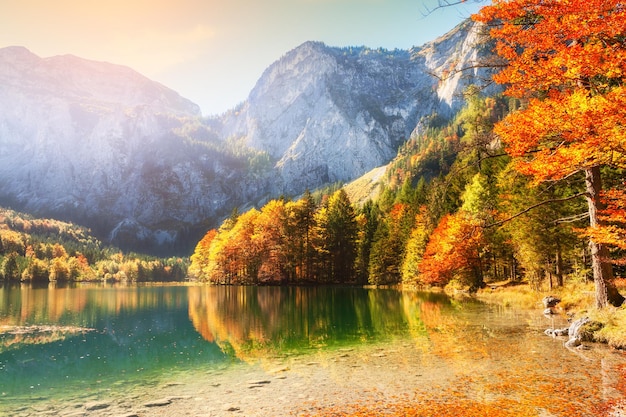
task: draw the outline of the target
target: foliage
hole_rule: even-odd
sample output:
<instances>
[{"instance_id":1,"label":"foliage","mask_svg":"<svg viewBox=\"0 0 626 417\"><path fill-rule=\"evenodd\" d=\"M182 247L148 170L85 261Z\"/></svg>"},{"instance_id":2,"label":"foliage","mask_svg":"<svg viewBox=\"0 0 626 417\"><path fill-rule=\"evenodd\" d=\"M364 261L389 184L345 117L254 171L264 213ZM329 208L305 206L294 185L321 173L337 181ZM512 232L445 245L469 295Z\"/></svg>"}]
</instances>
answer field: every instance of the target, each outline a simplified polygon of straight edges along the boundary
<instances>
[{"instance_id":1,"label":"foliage","mask_svg":"<svg viewBox=\"0 0 626 417\"><path fill-rule=\"evenodd\" d=\"M421 206L419 211L415 218L414 225L409 238L407 242L401 270L402 282L404 284L415 286L421 283L419 279L420 269L420 265L431 234L434 227L429 223L427 215L427 210L425 206Z\"/></svg>"},{"instance_id":2,"label":"foliage","mask_svg":"<svg viewBox=\"0 0 626 417\"><path fill-rule=\"evenodd\" d=\"M507 62L501 72L494 77L495 81L507 85L506 95L524 100L525 107L512 113L495 126L495 133L503 139L518 171L532 177L535 184L566 179L576 172L584 172L586 179L585 193L589 207L590 237L601 233L605 226L598 216L598 212L604 209L600 196L602 191L601 167L625 168L626 162L626 131L623 126L626 115L626 88L623 83L626 72L626 49L624 45L626 22L626 11L617 0L603 0L556 2L539 2L526 0L498 1L483 9L475 18L486 23L496 22L490 33L497 41L496 51ZM609 304L619 305L625 300L612 283L613 274L608 259L608 250L601 241L591 238L590 243L597 302L598 308Z\"/></svg>"},{"instance_id":3,"label":"foliage","mask_svg":"<svg viewBox=\"0 0 626 417\"><path fill-rule=\"evenodd\" d=\"M483 244L482 231L475 219L468 213L462 211L457 213L444 216L431 235L425 250L422 261L419 266L421 281L429 285L444 286L455 278L475 289L481 287L483 283L481 264L481 255Z\"/></svg>"},{"instance_id":4,"label":"foliage","mask_svg":"<svg viewBox=\"0 0 626 417\"><path fill-rule=\"evenodd\" d=\"M406 203L396 202L392 207L385 217L379 222L378 227L373 237L372 249L370 257L369 274L369 282L376 285L387 284L396 284L401 282L401 268L404 257L406 243L410 236L415 216L411 205Z\"/></svg>"},{"instance_id":5,"label":"foliage","mask_svg":"<svg viewBox=\"0 0 626 417\"><path fill-rule=\"evenodd\" d=\"M356 278L355 268L358 234L356 214L344 190L340 189L326 199L316 210L312 195L307 193L298 201L271 200L259 210L253 209L233 219L227 219L217 231L210 231L197 246L191 258L191 270L198 279L214 283L245 284L297 282L333 282L337 283L354 282Z\"/></svg>"},{"instance_id":6,"label":"foliage","mask_svg":"<svg viewBox=\"0 0 626 417\"><path fill-rule=\"evenodd\" d=\"M0 280L45 282L54 281L89 281L104 280L127 281L179 281L186 278L188 262L181 258L160 259L136 254L123 254L117 249L104 245L90 234L89 230L72 224L51 219L38 219L25 214L6 209L0 209Z\"/></svg>"}]
</instances>

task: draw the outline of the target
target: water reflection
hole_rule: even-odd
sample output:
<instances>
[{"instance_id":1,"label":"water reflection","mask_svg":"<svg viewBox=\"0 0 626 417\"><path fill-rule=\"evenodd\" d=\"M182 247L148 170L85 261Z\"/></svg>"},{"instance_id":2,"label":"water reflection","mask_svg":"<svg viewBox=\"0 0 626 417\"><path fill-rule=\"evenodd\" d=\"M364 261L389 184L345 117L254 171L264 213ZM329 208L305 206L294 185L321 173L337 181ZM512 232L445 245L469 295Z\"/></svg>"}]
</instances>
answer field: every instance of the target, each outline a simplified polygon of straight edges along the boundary
<instances>
[{"instance_id":1,"label":"water reflection","mask_svg":"<svg viewBox=\"0 0 626 417\"><path fill-rule=\"evenodd\" d=\"M36 323L61 324L73 323L77 320L87 323L96 321L103 317L128 312L150 309L156 309L167 310L186 307L187 301L186 289L182 287L105 286L92 284L65 286L58 287L53 283L43 286L35 286L28 284L24 284L17 286L6 286L0 288L0 325L8 325L17 326Z\"/></svg>"},{"instance_id":2,"label":"water reflection","mask_svg":"<svg viewBox=\"0 0 626 417\"><path fill-rule=\"evenodd\" d=\"M0 288L0 415L10 415L21 403L66 403L81 396L104 398L127 395L131 387L153 388L157 384L186 374L211 385L210 375L234 373L234 368L252 369L246 362L256 363L267 357L269 365L289 363L310 373L306 361L311 357L340 382L353 375L353 383L372 387L384 380L386 384L425 389L423 395L430 398L436 389L436 398L464 396L472 400L509 396L533 407L550 408L545 403L568 403L567 390L593 395L595 404L623 395L614 392L624 368L624 360L599 349L578 353L582 359L562 348L562 342L545 337L542 330L553 325L538 313L489 306L470 300L453 300L442 294L330 287L102 286L48 287L13 286ZM350 354L344 356L341 347L349 347ZM308 357L290 353L311 353Z\"/></svg>"},{"instance_id":3,"label":"water reflection","mask_svg":"<svg viewBox=\"0 0 626 417\"><path fill-rule=\"evenodd\" d=\"M216 345L208 343L195 331L188 318L187 287L110 287L94 286L55 288L37 288L23 286L0 288L0 392L3 402L19 401L25 398L70 395L76 392L104 392L113 385L154 383L170 372L228 362L229 358Z\"/></svg>"},{"instance_id":4,"label":"water reflection","mask_svg":"<svg viewBox=\"0 0 626 417\"><path fill-rule=\"evenodd\" d=\"M415 293L390 290L371 290L359 288L324 287L251 287L207 286L208 287L189 287L189 316L195 328L207 341L218 344L222 350L245 360L249 360L272 353L324 347L337 347L357 342L379 341L389 337L410 335L417 341L426 342L429 333L421 318L422 310L420 306L427 302L437 305L450 303L444 295Z\"/></svg>"}]
</instances>

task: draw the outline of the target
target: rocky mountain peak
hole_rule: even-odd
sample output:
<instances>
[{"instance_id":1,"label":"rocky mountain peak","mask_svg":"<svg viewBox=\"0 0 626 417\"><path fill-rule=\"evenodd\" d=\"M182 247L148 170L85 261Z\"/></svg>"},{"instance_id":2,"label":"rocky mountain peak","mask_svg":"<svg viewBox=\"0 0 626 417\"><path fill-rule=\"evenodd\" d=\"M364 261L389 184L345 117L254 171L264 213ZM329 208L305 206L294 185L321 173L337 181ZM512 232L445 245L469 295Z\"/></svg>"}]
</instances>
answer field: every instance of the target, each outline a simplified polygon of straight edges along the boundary
<instances>
[{"instance_id":1,"label":"rocky mountain peak","mask_svg":"<svg viewBox=\"0 0 626 417\"><path fill-rule=\"evenodd\" d=\"M390 160L401 143L406 140L421 119L433 113L449 117L462 106L462 91L470 84L478 81L479 73L461 71L479 56L473 46L478 42L480 33L475 23L467 21L445 36L422 47L407 51L348 47L342 48L330 47L318 42L307 42L284 55L265 71L239 112L227 114L222 120L222 136L242 138L251 147L269 152L278 171L277 192L295 194L306 188L315 188L327 182L349 181Z\"/></svg>"},{"instance_id":2,"label":"rocky mountain peak","mask_svg":"<svg viewBox=\"0 0 626 417\"><path fill-rule=\"evenodd\" d=\"M42 59L23 47L8 47L0 49L0 59L3 64L0 68L0 79L3 90L15 88L23 92L28 90L32 93L76 100L98 106L130 108L144 105L152 107L155 111L180 116L200 116L200 110L198 106L172 90L147 78L128 67L83 59L72 55L56 56Z\"/></svg>"},{"instance_id":3,"label":"rocky mountain peak","mask_svg":"<svg viewBox=\"0 0 626 417\"><path fill-rule=\"evenodd\" d=\"M295 196L328 183L352 180L392 159L403 142L434 113L449 118L462 106L461 92L468 84L477 82L486 74L473 70L461 76L459 71L486 52L475 46L480 35L470 21L440 39L408 51L347 47L331 47L319 42L307 42L286 53L265 71L245 102L236 109L210 119L202 119L198 106L162 85L152 81L127 67L82 59L71 55L41 58L21 47L0 48L0 204L93 227L100 237L134 250L182 242L196 230L217 225L233 208L254 205L283 194Z\"/></svg>"}]
</instances>

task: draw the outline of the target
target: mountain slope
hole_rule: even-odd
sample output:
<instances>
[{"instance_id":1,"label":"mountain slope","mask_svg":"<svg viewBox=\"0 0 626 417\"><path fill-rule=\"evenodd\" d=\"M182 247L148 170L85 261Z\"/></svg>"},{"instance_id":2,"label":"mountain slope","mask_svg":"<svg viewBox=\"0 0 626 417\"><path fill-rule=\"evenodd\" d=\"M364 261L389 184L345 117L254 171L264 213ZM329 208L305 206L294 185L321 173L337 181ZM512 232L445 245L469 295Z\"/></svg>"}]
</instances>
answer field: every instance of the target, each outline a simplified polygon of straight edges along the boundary
<instances>
[{"instance_id":1,"label":"mountain slope","mask_svg":"<svg viewBox=\"0 0 626 417\"><path fill-rule=\"evenodd\" d=\"M208 128L200 124L200 108L173 91L127 68L68 56L41 59L22 47L0 49L0 201L36 214L48 215L83 223L96 229L99 235L127 247L135 247L142 240L149 245L176 241L180 231L222 214L223 207L240 204L240 200L229 203L246 174L246 160L230 154Z\"/></svg>"},{"instance_id":2,"label":"mountain slope","mask_svg":"<svg viewBox=\"0 0 626 417\"><path fill-rule=\"evenodd\" d=\"M182 244L196 230L214 226L234 208L258 204L282 194L295 195L335 181L349 181L391 160L403 142L424 125L423 119L433 113L449 118L462 104L461 93L466 85L488 77L484 70L471 71L461 78L455 71L468 66L486 52L476 47L478 32L475 24L467 21L445 36L426 45L406 51L372 50L364 47L334 48L310 41L284 55L266 70L243 105L219 117L201 119L198 107L171 90L144 77L129 68L67 56L41 58L20 47L0 48L0 203L38 215L73 221L93 228L98 236L125 248L140 249Z\"/></svg>"},{"instance_id":3,"label":"mountain slope","mask_svg":"<svg viewBox=\"0 0 626 417\"><path fill-rule=\"evenodd\" d=\"M292 194L330 182L349 181L393 158L399 145L408 138L423 117L436 113L448 118L462 106L462 93L467 84L478 83L488 76L486 69L460 72L478 59L482 53L478 47L480 27L469 20L445 36L422 47L407 51L360 48L334 48L310 41L291 51L267 69L243 105L220 120L223 137L243 137L248 145L268 152L275 160L280 180L280 192Z\"/></svg>"}]
</instances>

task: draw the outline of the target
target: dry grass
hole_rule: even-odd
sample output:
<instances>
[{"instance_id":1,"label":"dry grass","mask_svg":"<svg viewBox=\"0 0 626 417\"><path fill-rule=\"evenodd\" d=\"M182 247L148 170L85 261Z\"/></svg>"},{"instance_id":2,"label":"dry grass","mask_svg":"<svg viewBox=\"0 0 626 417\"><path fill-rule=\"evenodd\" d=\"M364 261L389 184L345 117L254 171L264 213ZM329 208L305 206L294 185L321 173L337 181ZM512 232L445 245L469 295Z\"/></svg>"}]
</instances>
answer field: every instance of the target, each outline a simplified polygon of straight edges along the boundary
<instances>
[{"instance_id":1,"label":"dry grass","mask_svg":"<svg viewBox=\"0 0 626 417\"><path fill-rule=\"evenodd\" d=\"M541 301L544 295L536 291L532 290L528 284L506 281L489 283L486 288L479 290L476 297L485 302L502 305L508 307L512 307L528 309L535 308L542 308Z\"/></svg>"},{"instance_id":2,"label":"dry grass","mask_svg":"<svg viewBox=\"0 0 626 417\"><path fill-rule=\"evenodd\" d=\"M626 307L622 306L621 308L609 307L600 310L595 310L591 312L590 317L594 320L602 323L605 326L593 335L597 341L607 343L609 346L620 349L626 349Z\"/></svg>"}]
</instances>

